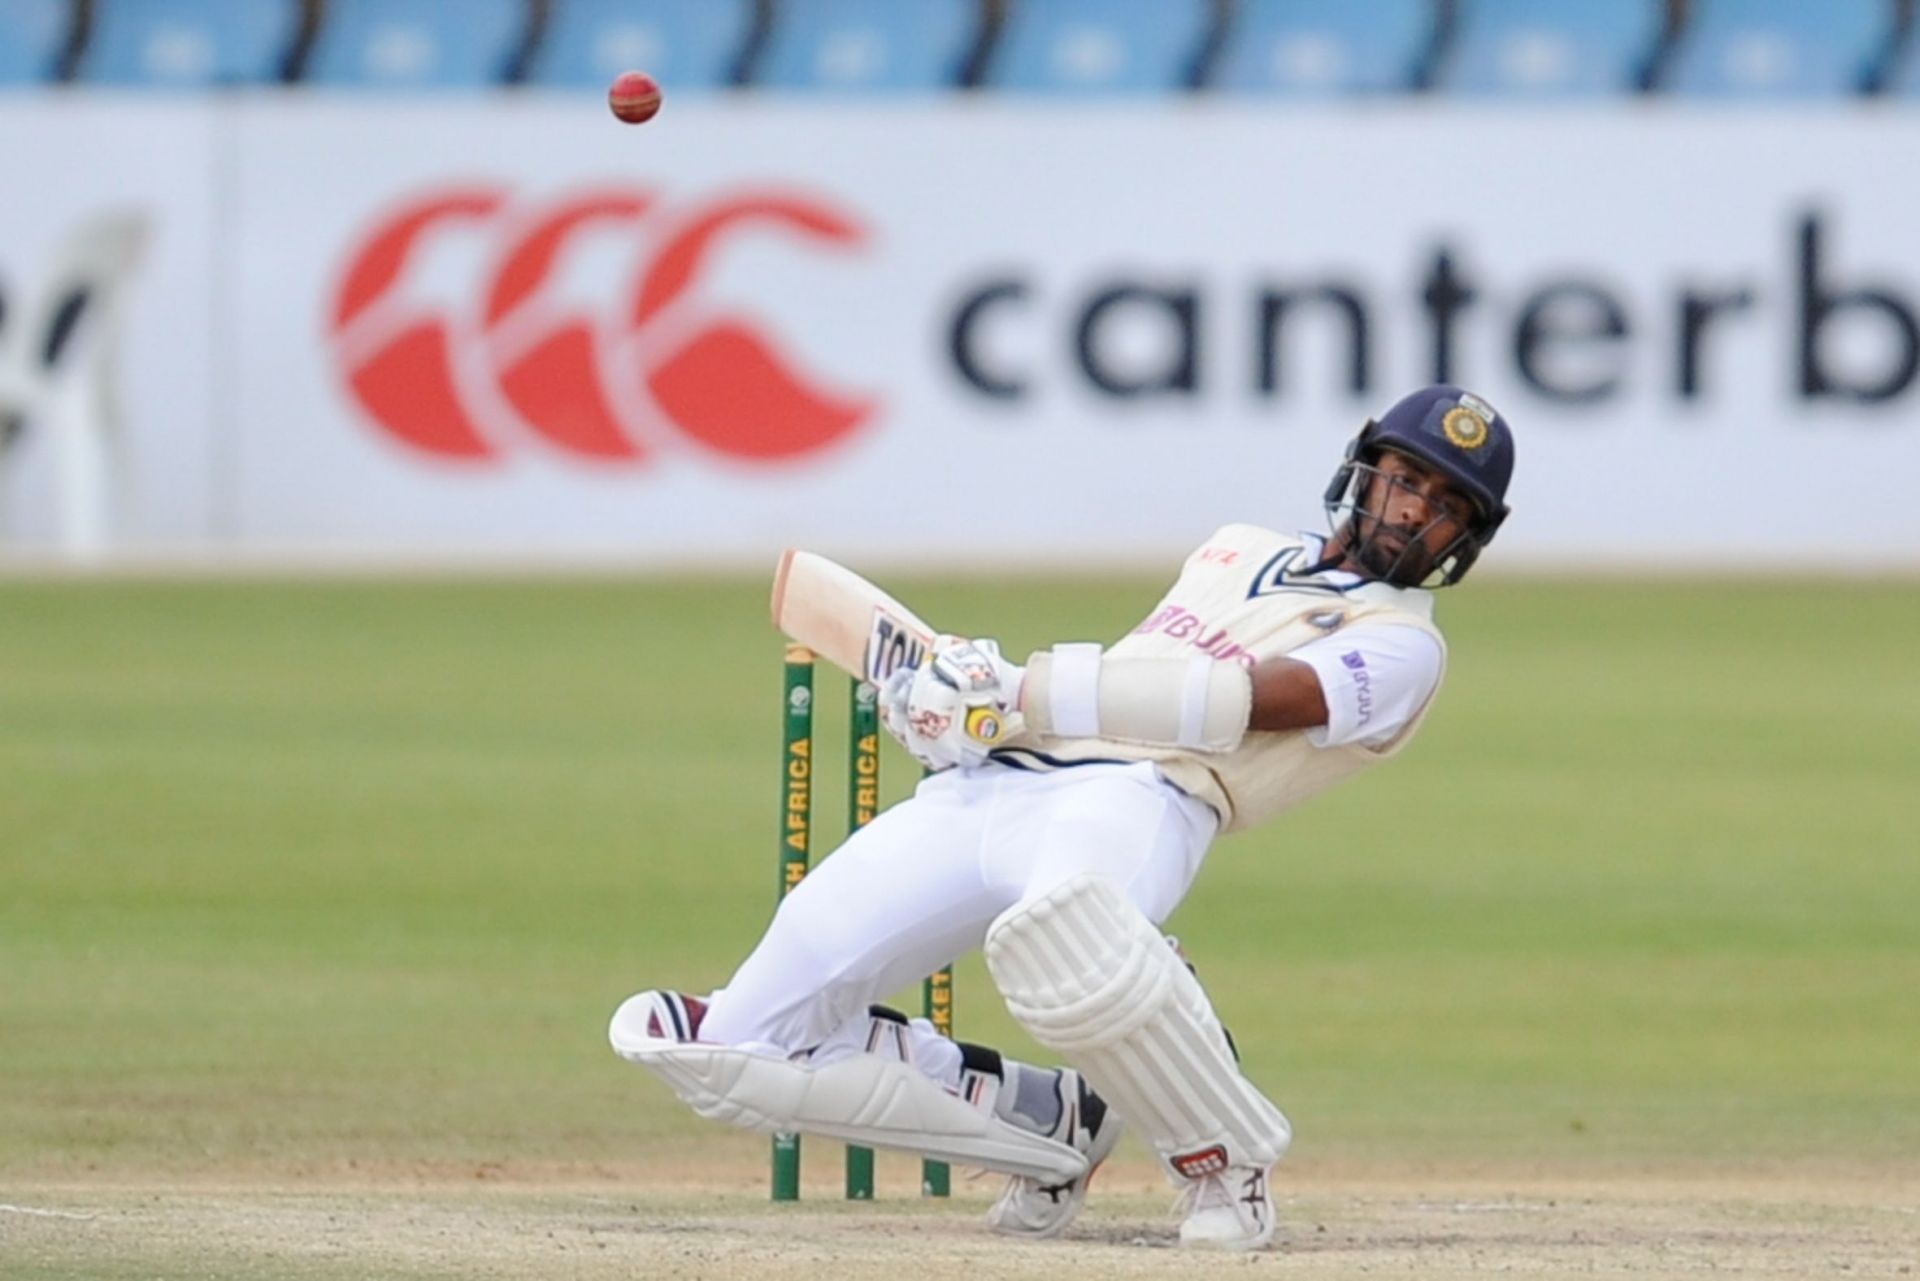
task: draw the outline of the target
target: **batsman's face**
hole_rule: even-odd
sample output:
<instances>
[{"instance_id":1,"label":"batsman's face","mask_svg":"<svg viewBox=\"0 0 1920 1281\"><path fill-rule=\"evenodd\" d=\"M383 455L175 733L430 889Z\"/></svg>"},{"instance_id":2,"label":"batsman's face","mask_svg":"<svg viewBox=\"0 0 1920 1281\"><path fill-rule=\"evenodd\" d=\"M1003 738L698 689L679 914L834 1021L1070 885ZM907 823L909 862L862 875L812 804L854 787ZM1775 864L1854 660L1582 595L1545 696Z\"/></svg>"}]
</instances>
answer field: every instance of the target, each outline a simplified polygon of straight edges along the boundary
<instances>
[{"instance_id":1,"label":"batsman's face","mask_svg":"<svg viewBox=\"0 0 1920 1281\"><path fill-rule=\"evenodd\" d=\"M1387 449L1377 459L1360 516L1359 559L1374 576L1407 585L1423 582L1450 545L1472 526L1474 504L1443 475L1416 459Z\"/></svg>"}]
</instances>

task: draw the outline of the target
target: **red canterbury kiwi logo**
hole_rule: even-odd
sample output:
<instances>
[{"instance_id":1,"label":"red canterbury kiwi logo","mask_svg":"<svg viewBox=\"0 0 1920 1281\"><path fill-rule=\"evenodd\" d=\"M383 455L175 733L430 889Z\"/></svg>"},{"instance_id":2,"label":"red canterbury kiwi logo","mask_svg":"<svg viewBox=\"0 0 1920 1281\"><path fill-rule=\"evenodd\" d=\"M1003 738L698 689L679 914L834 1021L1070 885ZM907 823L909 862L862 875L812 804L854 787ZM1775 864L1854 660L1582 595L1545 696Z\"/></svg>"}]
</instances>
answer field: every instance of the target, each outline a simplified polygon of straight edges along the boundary
<instances>
[{"instance_id":1,"label":"red canterbury kiwi logo","mask_svg":"<svg viewBox=\"0 0 1920 1281\"><path fill-rule=\"evenodd\" d=\"M476 186L434 191L391 210L364 234L340 278L329 322L334 352L346 389L365 415L395 441L442 460L489 460L526 441L599 465L639 465L676 441L688 441L729 458L769 463L808 455L847 439L875 412L874 399L829 389L800 372L772 339L744 318L704 305L695 287L732 241L771 232L788 245L843 252L863 246L867 234L854 220L817 199L781 191L748 192L687 209L668 209L648 190L613 188L579 193L536 209L519 208L501 187ZM477 298L452 308L402 289L403 280L446 239L480 236L488 261ZM611 235L632 242L634 268L614 306L569 298L563 260L577 238Z\"/></svg>"}]
</instances>

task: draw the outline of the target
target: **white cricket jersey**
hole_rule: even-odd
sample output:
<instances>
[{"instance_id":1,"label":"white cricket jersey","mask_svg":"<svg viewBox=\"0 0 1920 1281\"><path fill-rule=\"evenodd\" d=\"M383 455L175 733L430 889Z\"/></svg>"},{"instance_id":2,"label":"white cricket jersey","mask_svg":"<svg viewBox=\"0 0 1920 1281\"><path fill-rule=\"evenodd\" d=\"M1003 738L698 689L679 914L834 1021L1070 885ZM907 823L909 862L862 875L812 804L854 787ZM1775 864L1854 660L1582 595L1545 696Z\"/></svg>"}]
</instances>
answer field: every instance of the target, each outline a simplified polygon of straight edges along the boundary
<instances>
[{"instance_id":1,"label":"white cricket jersey","mask_svg":"<svg viewBox=\"0 0 1920 1281\"><path fill-rule=\"evenodd\" d=\"M1324 748L1352 743L1385 745L1409 725L1435 694L1444 671L1445 651L1439 639L1427 630L1393 621L1365 620L1289 651L1286 657L1309 664L1317 674L1329 711L1329 724L1305 731L1314 746ZM1328 571L1317 577L1351 588L1365 582L1357 575ZM1302 535L1310 562L1324 554L1324 540L1315 535Z\"/></svg>"},{"instance_id":2,"label":"white cricket jersey","mask_svg":"<svg viewBox=\"0 0 1920 1281\"><path fill-rule=\"evenodd\" d=\"M1327 726L1297 731L1249 731L1233 751L1214 753L1100 737L1060 738L1024 732L995 753L996 759L1027 768L1050 768L1103 760L1152 760L1171 783L1211 805L1228 831L1252 827L1332 784L1397 752L1417 729L1444 674L1445 644L1431 618L1432 594L1339 572L1310 572L1326 546L1319 536L1283 534L1249 525L1228 525L1188 557L1176 582L1149 617L1106 652L1119 656L1190 657L1196 652L1253 669L1260 661L1283 656L1306 662L1319 676L1330 712Z\"/></svg>"}]
</instances>

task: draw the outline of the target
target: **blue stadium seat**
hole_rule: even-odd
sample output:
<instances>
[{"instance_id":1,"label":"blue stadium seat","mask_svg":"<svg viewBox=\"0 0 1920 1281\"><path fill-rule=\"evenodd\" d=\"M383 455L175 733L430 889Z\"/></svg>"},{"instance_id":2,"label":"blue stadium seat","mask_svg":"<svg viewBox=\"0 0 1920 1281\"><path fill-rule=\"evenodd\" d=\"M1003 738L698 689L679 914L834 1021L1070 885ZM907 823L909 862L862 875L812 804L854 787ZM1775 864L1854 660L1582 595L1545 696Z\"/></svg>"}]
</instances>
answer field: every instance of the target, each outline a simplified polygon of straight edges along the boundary
<instances>
[{"instance_id":1,"label":"blue stadium seat","mask_svg":"<svg viewBox=\"0 0 1920 1281\"><path fill-rule=\"evenodd\" d=\"M1690 16L1657 88L1680 95L1735 97L1833 97L1859 92L1890 39L1896 17L1894 0L1691 0Z\"/></svg>"},{"instance_id":2,"label":"blue stadium seat","mask_svg":"<svg viewBox=\"0 0 1920 1281\"><path fill-rule=\"evenodd\" d=\"M527 0L328 0L308 62L306 79L327 85L392 90L481 88L502 83L518 54L528 24Z\"/></svg>"},{"instance_id":3,"label":"blue stadium seat","mask_svg":"<svg viewBox=\"0 0 1920 1281\"><path fill-rule=\"evenodd\" d=\"M153 88L200 88L213 85L277 83L300 28L300 0L94 0L91 31L79 72L82 79L99 84Z\"/></svg>"},{"instance_id":4,"label":"blue stadium seat","mask_svg":"<svg viewBox=\"0 0 1920 1281\"><path fill-rule=\"evenodd\" d=\"M639 68L654 76L668 92L728 85L753 26L753 0L554 0L546 31L529 69L528 80L543 85L603 90L620 71Z\"/></svg>"},{"instance_id":5,"label":"blue stadium seat","mask_svg":"<svg viewBox=\"0 0 1920 1281\"><path fill-rule=\"evenodd\" d=\"M1665 27L1667 0L1461 0L1458 25L1434 87L1461 96L1487 95L1537 97L1623 94L1638 88L1656 53Z\"/></svg>"},{"instance_id":6,"label":"blue stadium seat","mask_svg":"<svg viewBox=\"0 0 1920 1281\"><path fill-rule=\"evenodd\" d=\"M69 0L0 0L0 85L26 85L44 82L52 78L71 31L72 9Z\"/></svg>"},{"instance_id":7,"label":"blue stadium seat","mask_svg":"<svg viewBox=\"0 0 1920 1281\"><path fill-rule=\"evenodd\" d=\"M966 60L978 37L982 11L978 0L783 0L777 11L755 83L764 87L855 92L926 90L957 85Z\"/></svg>"},{"instance_id":8,"label":"blue stadium seat","mask_svg":"<svg viewBox=\"0 0 1920 1281\"><path fill-rule=\"evenodd\" d=\"M1229 92L1308 96L1403 91L1413 87L1434 39L1438 13L1432 0L1239 0L1227 44L1211 82L1213 88Z\"/></svg>"},{"instance_id":9,"label":"blue stadium seat","mask_svg":"<svg viewBox=\"0 0 1920 1281\"><path fill-rule=\"evenodd\" d=\"M1886 93L1904 98L1920 97L1920 32L1909 33L1902 59L1893 68L1882 90Z\"/></svg>"},{"instance_id":10,"label":"blue stadium seat","mask_svg":"<svg viewBox=\"0 0 1920 1281\"><path fill-rule=\"evenodd\" d=\"M1008 12L985 79L993 85L1013 90L1076 94L1163 92L1187 88L1210 31L1211 5L1205 0L1009 0Z\"/></svg>"}]
</instances>

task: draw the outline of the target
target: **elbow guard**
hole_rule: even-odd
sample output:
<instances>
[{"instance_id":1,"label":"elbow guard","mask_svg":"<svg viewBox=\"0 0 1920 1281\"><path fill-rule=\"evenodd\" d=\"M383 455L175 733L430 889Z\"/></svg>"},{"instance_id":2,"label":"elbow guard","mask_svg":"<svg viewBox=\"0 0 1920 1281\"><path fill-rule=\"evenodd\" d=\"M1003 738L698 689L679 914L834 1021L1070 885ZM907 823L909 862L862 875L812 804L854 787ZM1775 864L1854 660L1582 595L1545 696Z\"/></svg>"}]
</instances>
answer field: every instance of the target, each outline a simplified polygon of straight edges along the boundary
<instances>
[{"instance_id":1,"label":"elbow guard","mask_svg":"<svg viewBox=\"0 0 1920 1281\"><path fill-rule=\"evenodd\" d=\"M1065 644L1034 654L1027 665L1021 704L1028 728L1053 737L1097 736L1148 745L1179 747L1202 752L1227 752L1238 746L1248 727L1252 701L1252 677L1241 664L1203 657L1117 657L1104 655L1097 644Z\"/></svg>"}]
</instances>

